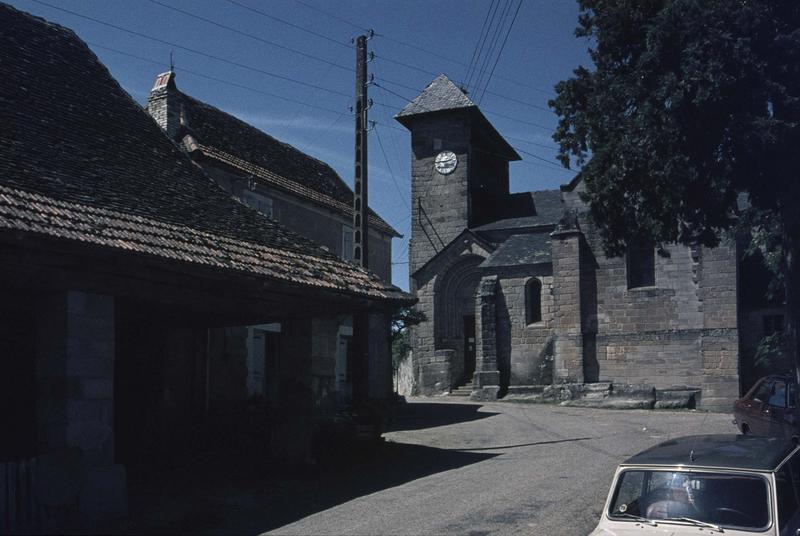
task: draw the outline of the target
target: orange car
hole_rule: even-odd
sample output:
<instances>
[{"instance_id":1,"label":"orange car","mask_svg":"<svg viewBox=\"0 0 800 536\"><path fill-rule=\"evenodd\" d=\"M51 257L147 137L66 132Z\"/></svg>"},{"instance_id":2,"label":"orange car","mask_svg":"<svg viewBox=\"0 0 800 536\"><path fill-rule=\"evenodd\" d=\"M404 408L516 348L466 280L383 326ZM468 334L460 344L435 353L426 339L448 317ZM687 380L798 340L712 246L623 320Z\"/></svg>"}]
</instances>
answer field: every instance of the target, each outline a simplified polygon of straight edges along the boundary
<instances>
[{"instance_id":1,"label":"orange car","mask_svg":"<svg viewBox=\"0 0 800 536\"><path fill-rule=\"evenodd\" d=\"M748 393L734 403L734 423L742 433L763 436L788 437L797 440L800 435L800 416L797 405L797 385L793 377L786 375L771 375L760 379L751 389Z\"/></svg>"}]
</instances>

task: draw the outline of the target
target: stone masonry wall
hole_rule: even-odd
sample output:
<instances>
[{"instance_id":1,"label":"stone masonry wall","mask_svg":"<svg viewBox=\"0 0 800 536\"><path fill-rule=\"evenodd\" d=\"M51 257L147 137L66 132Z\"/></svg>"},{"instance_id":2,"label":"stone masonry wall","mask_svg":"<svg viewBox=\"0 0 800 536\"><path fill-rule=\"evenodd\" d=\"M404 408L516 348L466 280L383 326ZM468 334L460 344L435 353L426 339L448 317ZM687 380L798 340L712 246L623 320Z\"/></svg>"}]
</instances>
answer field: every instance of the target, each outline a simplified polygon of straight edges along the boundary
<instances>
[{"instance_id":1,"label":"stone masonry wall","mask_svg":"<svg viewBox=\"0 0 800 536\"><path fill-rule=\"evenodd\" d=\"M740 395L739 384L739 342L737 304L738 263L731 261L738 258L736 243L731 240L726 240L719 247L712 249L704 248L700 249L701 261L700 294L702 301L704 334L702 344L702 406L708 410L729 411L733 400Z\"/></svg>"},{"instance_id":2,"label":"stone masonry wall","mask_svg":"<svg viewBox=\"0 0 800 536\"><path fill-rule=\"evenodd\" d=\"M581 319L581 296L580 265L581 237L578 231L553 232L552 249L553 277L555 282L552 288L555 316L553 320L555 331L555 358L553 375L555 382L583 382L583 343Z\"/></svg>"},{"instance_id":3,"label":"stone masonry wall","mask_svg":"<svg viewBox=\"0 0 800 536\"><path fill-rule=\"evenodd\" d=\"M553 379L546 373L549 365L545 361L545 351L553 331L555 305L552 293L553 278L551 265L547 264L520 270L508 270L500 272L497 321L498 357L501 380L501 386L550 383ZM533 278L539 279L542 284L541 296L542 320L531 324L527 324L525 286Z\"/></svg>"},{"instance_id":4,"label":"stone masonry wall","mask_svg":"<svg viewBox=\"0 0 800 536\"><path fill-rule=\"evenodd\" d=\"M725 245L712 249L671 245L655 255L655 286L628 289L625 257L608 258L603 255L601 241L590 221L583 216L580 223L587 240L588 250L595 263L596 300L589 317L584 310L584 333L596 332L596 356L599 381L652 384L661 389L689 386L702 388L701 408L727 410L738 394L738 355L736 281L737 266L735 245Z\"/></svg>"},{"instance_id":5,"label":"stone masonry wall","mask_svg":"<svg viewBox=\"0 0 800 536\"><path fill-rule=\"evenodd\" d=\"M435 319L435 292L442 277L446 275L449 269L470 256L486 257L489 253L476 243L462 244L462 249L453 251L451 255L441 256L422 272L411 277L410 283L411 291L417 297L418 301L414 307L426 315L426 320L413 328L411 332L412 354L414 375L417 386L432 383L423 380L423 368L427 365L436 361L435 351L441 349L436 347L436 339L434 331ZM458 377L451 376L453 381L457 381Z\"/></svg>"},{"instance_id":6,"label":"stone masonry wall","mask_svg":"<svg viewBox=\"0 0 800 536\"><path fill-rule=\"evenodd\" d=\"M413 273L448 244L467 227L469 214L468 177L469 158L468 141L469 124L466 117L456 117L427 119L423 117L416 120L412 132L412 227L409 248L409 272ZM450 175L441 175L434 168L434 161L437 154L445 150L453 151L457 155L458 165Z\"/></svg>"}]
</instances>

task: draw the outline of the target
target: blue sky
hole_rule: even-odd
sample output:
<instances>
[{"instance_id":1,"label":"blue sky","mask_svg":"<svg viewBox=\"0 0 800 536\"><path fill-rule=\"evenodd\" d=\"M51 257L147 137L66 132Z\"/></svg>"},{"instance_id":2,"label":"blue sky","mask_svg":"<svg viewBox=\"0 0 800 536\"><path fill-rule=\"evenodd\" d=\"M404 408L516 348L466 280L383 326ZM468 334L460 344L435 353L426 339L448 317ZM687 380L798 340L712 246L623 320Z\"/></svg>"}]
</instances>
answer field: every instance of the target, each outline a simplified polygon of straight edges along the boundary
<instances>
[{"instance_id":1,"label":"blue sky","mask_svg":"<svg viewBox=\"0 0 800 536\"><path fill-rule=\"evenodd\" d=\"M393 283L408 289L407 242L410 232L410 136L392 117L441 72L458 83L465 83L472 97L503 136L520 151L524 161L511 164L511 187L514 192L556 188L575 175L555 162L556 147L551 137L558 118L546 108L555 82L570 76L575 66L589 64L586 40L573 37L579 8L574 0L523 0L490 80L489 75L517 7L517 0L372 0L268 0L10 0L13 6L73 29L92 48L111 73L138 102L144 103L157 73L167 70L172 52L180 90L220 108L330 164L352 186L354 120L349 111L353 101L355 52L350 39L372 28L376 34L367 44L376 57L367 67L377 83L369 88L374 104L369 117L378 123L370 135L370 206L406 237L393 243ZM486 21L490 20L494 12L493 30L504 20L503 30L490 32L476 69L468 71Z\"/></svg>"}]
</instances>

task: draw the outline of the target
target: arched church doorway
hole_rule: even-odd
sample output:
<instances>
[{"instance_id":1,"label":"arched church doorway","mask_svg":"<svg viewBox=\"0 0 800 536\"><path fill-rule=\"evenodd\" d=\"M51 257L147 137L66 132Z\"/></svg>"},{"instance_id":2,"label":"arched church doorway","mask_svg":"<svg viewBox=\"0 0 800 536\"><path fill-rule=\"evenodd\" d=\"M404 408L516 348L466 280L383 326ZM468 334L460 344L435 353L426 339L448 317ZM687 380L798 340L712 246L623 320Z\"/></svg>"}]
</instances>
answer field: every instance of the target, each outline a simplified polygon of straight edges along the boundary
<instances>
[{"instance_id":1,"label":"arched church doorway","mask_svg":"<svg viewBox=\"0 0 800 536\"><path fill-rule=\"evenodd\" d=\"M460 260L438 278L434 290L434 329L436 349L451 349L455 352L451 364L450 376L454 387L470 381L475 370L476 354L476 333L475 302L477 289L481 276L478 266L484 259L478 256L470 255Z\"/></svg>"}]
</instances>

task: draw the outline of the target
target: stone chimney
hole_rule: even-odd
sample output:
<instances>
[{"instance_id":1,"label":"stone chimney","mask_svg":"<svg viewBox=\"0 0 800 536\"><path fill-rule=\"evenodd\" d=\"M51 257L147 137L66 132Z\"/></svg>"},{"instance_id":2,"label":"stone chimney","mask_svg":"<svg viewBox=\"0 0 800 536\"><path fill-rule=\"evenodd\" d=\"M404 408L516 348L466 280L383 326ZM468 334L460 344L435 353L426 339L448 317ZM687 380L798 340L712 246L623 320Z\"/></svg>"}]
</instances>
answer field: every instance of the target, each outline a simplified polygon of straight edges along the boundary
<instances>
[{"instance_id":1,"label":"stone chimney","mask_svg":"<svg viewBox=\"0 0 800 536\"><path fill-rule=\"evenodd\" d=\"M153 87L150 93L146 107L147 112L159 125L173 141L179 141L178 136L181 129L181 102L180 95L175 84L175 72L171 70L157 76Z\"/></svg>"}]
</instances>

